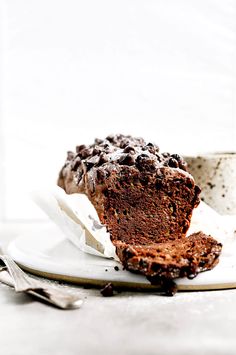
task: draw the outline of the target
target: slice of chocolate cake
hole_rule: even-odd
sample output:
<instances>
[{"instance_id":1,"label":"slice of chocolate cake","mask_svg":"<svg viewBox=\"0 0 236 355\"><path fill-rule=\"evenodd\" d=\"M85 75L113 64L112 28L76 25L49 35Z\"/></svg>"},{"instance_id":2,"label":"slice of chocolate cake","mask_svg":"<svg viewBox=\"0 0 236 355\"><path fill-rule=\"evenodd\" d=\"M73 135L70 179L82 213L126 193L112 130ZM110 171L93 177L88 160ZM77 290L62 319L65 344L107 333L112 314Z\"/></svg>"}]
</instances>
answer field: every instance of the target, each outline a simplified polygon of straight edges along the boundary
<instances>
[{"instance_id":1,"label":"slice of chocolate cake","mask_svg":"<svg viewBox=\"0 0 236 355\"><path fill-rule=\"evenodd\" d=\"M169 280L179 277L195 275L199 272L211 269L217 262L221 247L214 239L201 233L196 234L186 239L186 233L189 227L193 209L198 206L200 189L195 183L193 178L186 170L186 164L178 154L160 153L158 146L151 143L147 143L141 138L133 138L129 136L118 135L109 136L104 140L96 139L94 143L88 146L82 145L78 146L75 153L69 151L66 162L59 174L58 183L68 194L77 193L86 194L96 210L101 221L107 228L112 242L116 247L118 256L125 267L129 270L141 273L154 280Z\"/></svg>"},{"instance_id":2,"label":"slice of chocolate cake","mask_svg":"<svg viewBox=\"0 0 236 355\"><path fill-rule=\"evenodd\" d=\"M199 272L212 269L218 262L218 259L222 248L222 244L218 242L210 236L208 236L201 232L193 234L187 238L183 238L181 241L170 241L156 244L144 245L130 245L120 242L116 242L117 253L120 259L127 270L138 272L150 277L154 280L159 278L163 279L174 279L180 277L194 278Z\"/></svg>"}]
</instances>

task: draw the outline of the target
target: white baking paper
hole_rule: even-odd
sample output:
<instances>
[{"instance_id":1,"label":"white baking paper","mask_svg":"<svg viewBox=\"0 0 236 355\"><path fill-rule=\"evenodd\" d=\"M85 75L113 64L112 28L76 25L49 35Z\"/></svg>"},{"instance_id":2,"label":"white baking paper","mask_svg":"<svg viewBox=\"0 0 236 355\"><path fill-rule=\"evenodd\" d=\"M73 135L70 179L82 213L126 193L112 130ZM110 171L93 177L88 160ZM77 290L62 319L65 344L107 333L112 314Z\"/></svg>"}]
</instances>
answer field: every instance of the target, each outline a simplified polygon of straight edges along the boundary
<instances>
[{"instance_id":1,"label":"white baking paper","mask_svg":"<svg viewBox=\"0 0 236 355\"><path fill-rule=\"evenodd\" d=\"M100 223L97 213L93 206L84 194L75 194L69 195L64 192L64 190L57 186L54 186L49 189L43 189L32 192L32 198L36 203L65 234L71 242L81 250L87 253L103 257L118 259L115 252L115 248L110 239L110 234L106 231L106 227Z\"/></svg>"}]
</instances>

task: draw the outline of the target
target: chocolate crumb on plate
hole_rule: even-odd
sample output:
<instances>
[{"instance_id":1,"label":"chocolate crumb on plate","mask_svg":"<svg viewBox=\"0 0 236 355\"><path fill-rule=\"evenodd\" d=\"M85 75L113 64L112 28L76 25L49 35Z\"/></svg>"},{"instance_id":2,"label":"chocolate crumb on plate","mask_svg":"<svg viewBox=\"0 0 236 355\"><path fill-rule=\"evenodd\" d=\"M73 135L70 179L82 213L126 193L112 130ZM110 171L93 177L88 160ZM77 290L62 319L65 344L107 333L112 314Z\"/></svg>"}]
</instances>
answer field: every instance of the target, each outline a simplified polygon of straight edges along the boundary
<instances>
[{"instance_id":1,"label":"chocolate crumb on plate","mask_svg":"<svg viewBox=\"0 0 236 355\"><path fill-rule=\"evenodd\" d=\"M100 292L101 293L103 297L112 297L114 294L113 290L114 291L113 285L112 283L108 283L104 286L105 287L101 289Z\"/></svg>"},{"instance_id":2,"label":"chocolate crumb on plate","mask_svg":"<svg viewBox=\"0 0 236 355\"><path fill-rule=\"evenodd\" d=\"M147 277L147 278L150 282L152 285L156 285L160 286L163 291L165 296L173 296L177 293L178 289L176 284L172 279L155 277L155 276L153 277Z\"/></svg>"}]
</instances>

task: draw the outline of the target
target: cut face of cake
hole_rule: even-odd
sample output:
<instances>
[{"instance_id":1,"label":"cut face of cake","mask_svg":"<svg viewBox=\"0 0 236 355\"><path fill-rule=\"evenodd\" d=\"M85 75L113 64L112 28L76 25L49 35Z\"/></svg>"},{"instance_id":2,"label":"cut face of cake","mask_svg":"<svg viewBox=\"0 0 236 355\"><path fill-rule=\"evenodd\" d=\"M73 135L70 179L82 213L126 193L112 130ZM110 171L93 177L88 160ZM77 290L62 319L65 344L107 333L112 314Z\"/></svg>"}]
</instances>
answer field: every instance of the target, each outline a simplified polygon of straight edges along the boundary
<instances>
[{"instance_id":1,"label":"cut face of cake","mask_svg":"<svg viewBox=\"0 0 236 355\"><path fill-rule=\"evenodd\" d=\"M147 250L151 250L150 245L156 250L156 254L160 252L158 247L154 244L161 245L161 253L166 255L166 263L173 250L183 244L183 248L178 249L179 256L189 245L186 241L186 233L189 227L193 209L198 206L200 189L195 183L193 178L186 170L186 164L178 154L160 153L158 146L151 143L147 143L141 138L134 138L130 136L117 135L109 136L105 140L96 139L92 145L81 145L76 147L76 152L68 152L67 159L59 174L58 183L68 194L77 193L86 194L96 210L101 221L107 228L112 242L117 248L117 253L126 268L137 271L149 276L145 268L134 266L134 260L124 258L124 251L130 246L138 255L135 260L141 263ZM183 267L179 267L179 273L169 273L168 277L174 278L183 275ZM209 258L206 269L214 266L215 260ZM201 235L196 238L196 243L205 238ZM199 250L204 246L204 242L199 245ZM168 243L166 246L161 243Z\"/></svg>"}]
</instances>

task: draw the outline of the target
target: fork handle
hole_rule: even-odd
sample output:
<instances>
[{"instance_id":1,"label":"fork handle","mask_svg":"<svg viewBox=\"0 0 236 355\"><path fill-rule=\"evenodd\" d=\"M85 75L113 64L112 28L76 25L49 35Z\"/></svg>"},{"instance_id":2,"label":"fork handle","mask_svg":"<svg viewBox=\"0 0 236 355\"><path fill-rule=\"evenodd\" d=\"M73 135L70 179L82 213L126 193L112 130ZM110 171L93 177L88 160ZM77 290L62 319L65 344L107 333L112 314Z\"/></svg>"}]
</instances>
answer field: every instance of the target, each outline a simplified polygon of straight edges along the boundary
<instances>
[{"instance_id":1,"label":"fork handle","mask_svg":"<svg viewBox=\"0 0 236 355\"><path fill-rule=\"evenodd\" d=\"M61 309L74 309L78 308L83 304L83 300L76 295L69 294L66 292L59 291L55 288L51 287L50 288L38 289L27 290L26 292L34 296Z\"/></svg>"},{"instance_id":2,"label":"fork handle","mask_svg":"<svg viewBox=\"0 0 236 355\"><path fill-rule=\"evenodd\" d=\"M34 283L19 267L8 255L0 255L0 258L6 266L9 273L11 275L14 286L16 292L21 292L29 290L27 289L31 289L36 286L35 285Z\"/></svg>"},{"instance_id":3,"label":"fork handle","mask_svg":"<svg viewBox=\"0 0 236 355\"><path fill-rule=\"evenodd\" d=\"M0 255L0 260L2 260L6 266L10 277L10 284L12 284L16 292L24 292L28 293L57 307L63 309L73 309L78 308L82 305L83 301L78 295L79 294L74 294L66 290L56 287L50 285L46 285L42 282L33 280L19 268L17 264L7 255ZM9 284L9 282L3 282Z\"/></svg>"}]
</instances>

